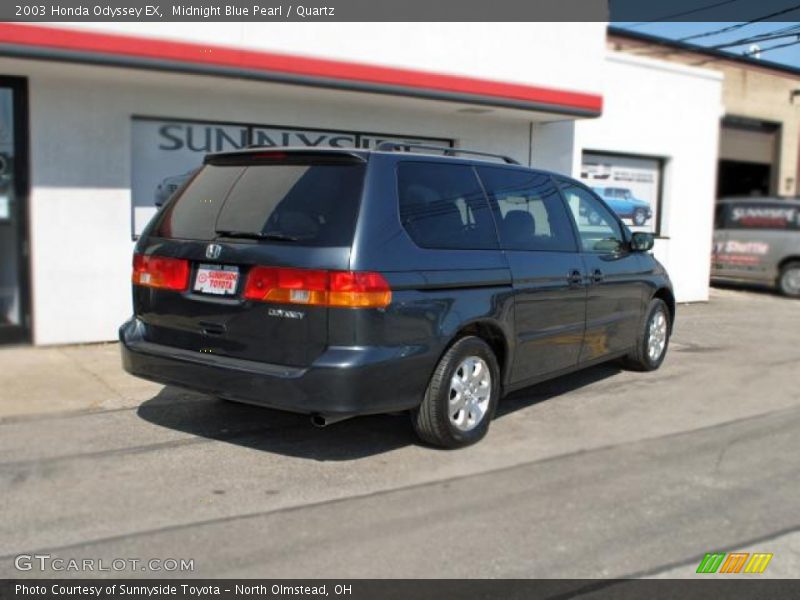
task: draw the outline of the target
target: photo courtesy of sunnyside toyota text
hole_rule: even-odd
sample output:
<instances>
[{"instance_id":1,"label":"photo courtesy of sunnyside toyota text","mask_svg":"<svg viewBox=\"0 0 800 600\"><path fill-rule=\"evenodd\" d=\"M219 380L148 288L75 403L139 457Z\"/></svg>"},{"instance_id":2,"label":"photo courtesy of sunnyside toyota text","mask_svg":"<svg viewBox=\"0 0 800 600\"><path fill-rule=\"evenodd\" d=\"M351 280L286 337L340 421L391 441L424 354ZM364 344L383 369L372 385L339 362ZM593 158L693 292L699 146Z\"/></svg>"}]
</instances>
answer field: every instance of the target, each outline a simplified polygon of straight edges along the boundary
<instances>
[{"instance_id":1,"label":"photo courtesy of sunnyside toyota text","mask_svg":"<svg viewBox=\"0 0 800 600\"><path fill-rule=\"evenodd\" d=\"M0 4L0 600L132 600L340 598L351 600L784 600L800 593L800 0L218 0L12 1Z\"/></svg>"}]
</instances>

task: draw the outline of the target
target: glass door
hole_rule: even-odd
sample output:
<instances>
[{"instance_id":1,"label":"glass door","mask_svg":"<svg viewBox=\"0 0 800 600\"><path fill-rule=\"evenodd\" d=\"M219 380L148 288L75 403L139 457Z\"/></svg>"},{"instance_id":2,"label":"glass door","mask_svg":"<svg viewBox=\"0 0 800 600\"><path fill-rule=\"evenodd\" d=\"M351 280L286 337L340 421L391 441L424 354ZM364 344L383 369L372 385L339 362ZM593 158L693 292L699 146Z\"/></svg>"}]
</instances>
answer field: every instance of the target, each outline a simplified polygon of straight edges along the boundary
<instances>
[{"instance_id":1,"label":"glass door","mask_svg":"<svg viewBox=\"0 0 800 600\"><path fill-rule=\"evenodd\" d=\"M28 281L27 195L27 110L26 81L21 79L0 77L0 343L24 342L30 340L30 323Z\"/></svg>"}]
</instances>

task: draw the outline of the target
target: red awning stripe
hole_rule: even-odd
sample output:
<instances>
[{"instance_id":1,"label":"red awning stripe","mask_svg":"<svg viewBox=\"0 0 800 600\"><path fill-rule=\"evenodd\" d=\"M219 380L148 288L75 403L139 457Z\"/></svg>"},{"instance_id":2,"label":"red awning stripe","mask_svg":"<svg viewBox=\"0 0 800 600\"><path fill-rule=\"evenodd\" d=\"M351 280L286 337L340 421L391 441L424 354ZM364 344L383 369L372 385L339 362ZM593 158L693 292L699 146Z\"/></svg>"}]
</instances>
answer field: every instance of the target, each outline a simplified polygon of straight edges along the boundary
<instances>
[{"instance_id":1,"label":"red awning stripe","mask_svg":"<svg viewBox=\"0 0 800 600\"><path fill-rule=\"evenodd\" d=\"M305 57L280 53L239 49L230 47L181 42L40 26L0 23L0 45L30 47L168 62L201 65L338 81L406 89L410 92L426 90L448 94L480 97L485 101L493 98L533 104L539 107L572 110L584 114L600 114L602 110L602 95L592 94L461 76L335 60Z\"/></svg>"}]
</instances>

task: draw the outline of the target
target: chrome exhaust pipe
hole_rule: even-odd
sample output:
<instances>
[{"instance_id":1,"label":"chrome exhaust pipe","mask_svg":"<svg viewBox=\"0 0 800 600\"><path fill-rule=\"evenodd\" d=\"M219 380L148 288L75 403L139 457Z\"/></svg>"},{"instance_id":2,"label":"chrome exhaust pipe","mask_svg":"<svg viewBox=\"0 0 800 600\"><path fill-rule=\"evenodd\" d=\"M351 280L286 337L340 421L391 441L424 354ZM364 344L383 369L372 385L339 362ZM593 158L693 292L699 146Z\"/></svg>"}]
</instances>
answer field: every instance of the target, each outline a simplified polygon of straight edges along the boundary
<instances>
[{"instance_id":1,"label":"chrome exhaust pipe","mask_svg":"<svg viewBox=\"0 0 800 600\"><path fill-rule=\"evenodd\" d=\"M313 414L310 419L313 426L320 428L328 427L327 426L350 418L349 416L329 415L317 414Z\"/></svg>"}]
</instances>

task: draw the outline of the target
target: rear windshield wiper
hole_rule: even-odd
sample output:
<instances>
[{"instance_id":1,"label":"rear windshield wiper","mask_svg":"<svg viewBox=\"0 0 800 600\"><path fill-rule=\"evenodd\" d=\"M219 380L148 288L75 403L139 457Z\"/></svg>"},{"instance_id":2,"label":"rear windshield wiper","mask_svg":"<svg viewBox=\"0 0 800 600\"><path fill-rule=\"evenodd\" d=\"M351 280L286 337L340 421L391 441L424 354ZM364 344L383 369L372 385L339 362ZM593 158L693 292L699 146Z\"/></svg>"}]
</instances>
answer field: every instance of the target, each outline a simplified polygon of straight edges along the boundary
<instances>
[{"instance_id":1,"label":"rear windshield wiper","mask_svg":"<svg viewBox=\"0 0 800 600\"><path fill-rule=\"evenodd\" d=\"M295 236L277 231L260 232L244 231L222 230L217 230L216 233L226 237L265 240L288 241L297 241L300 239Z\"/></svg>"}]
</instances>

